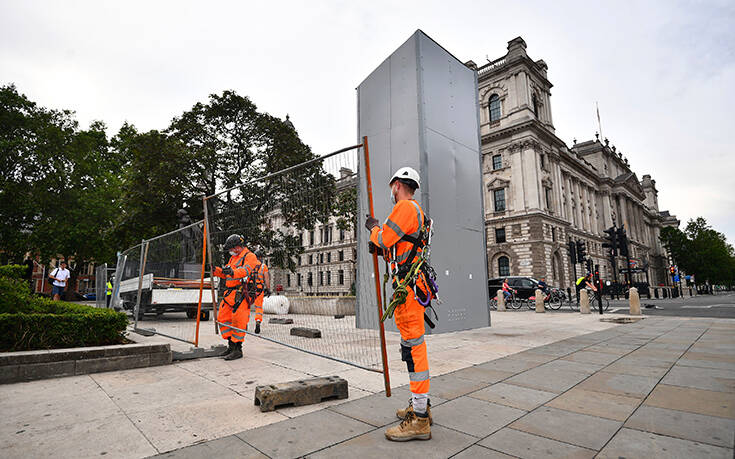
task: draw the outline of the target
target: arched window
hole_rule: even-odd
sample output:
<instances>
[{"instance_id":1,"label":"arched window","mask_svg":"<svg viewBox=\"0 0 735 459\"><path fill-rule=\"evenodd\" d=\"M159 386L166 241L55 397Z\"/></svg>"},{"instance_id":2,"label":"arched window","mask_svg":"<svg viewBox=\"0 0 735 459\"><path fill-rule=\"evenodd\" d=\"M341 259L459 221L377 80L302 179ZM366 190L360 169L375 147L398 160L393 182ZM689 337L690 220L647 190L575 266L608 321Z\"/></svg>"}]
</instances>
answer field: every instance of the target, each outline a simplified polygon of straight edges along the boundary
<instances>
[{"instance_id":1,"label":"arched window","mask_svg":"<svg viewBox=\"0 0 735 459\"><path fill-rule=\"evenodd\" d=\"M499 96L496 94L492 94L489 99L489 110L490 122L494 122L499 120L501 116L501 105Z\"/></svg>"},{"instance_id":2,"label":"arched window","mask_svg":"<svg viewBox=\"0 0 735 459\"><path fill-rule=\"evenodd\" d=\"M501 256L498 260L498 272L500 277L507 276L511 275L510 274L509 259L507 256Z\"/></svg>"},{"instance_id":3,"label":"arched window","mask_svg":"<svg viewBox=\"0 0 735 459\"><path fill-rule=\"evenodd\" d=\"M536 93L535 92L532 96L532 98L533 110L536 117L538 118L539 113L538 112L538 101Z\"/></svg>"}]
</instances>

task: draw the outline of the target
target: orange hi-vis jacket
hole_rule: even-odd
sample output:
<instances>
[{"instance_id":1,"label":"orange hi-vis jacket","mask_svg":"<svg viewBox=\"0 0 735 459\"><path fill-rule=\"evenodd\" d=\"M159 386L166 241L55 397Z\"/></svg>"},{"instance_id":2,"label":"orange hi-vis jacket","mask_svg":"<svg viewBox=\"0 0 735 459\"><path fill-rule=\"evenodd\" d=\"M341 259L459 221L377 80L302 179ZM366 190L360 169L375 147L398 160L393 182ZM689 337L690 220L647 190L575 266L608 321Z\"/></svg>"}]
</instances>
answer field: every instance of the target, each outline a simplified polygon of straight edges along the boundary
<instances>
[{"instance_id":1,"label":"orange hi-vis jacket","mask_svg":"<svg viewBox=\"0 0 735 459\"><path fill-rule=\"evenodd\" d=\"M397 306L394 315L396 325L401 335L401 348L402 360L406 362L409 378L411 392L415 394L428 394L430 387L430 381L427 348L424 338L425 331L424 318L424 308L416 299L413 293L409 291L404 304ZM395 259L399 268L405 264L411 264L415 260L408 260L413 244L401 239L405 234L418 239L424 220L423 211L415 200L400 200L395 206L382 227L375 227L371 230L370 241L382 249L384 254L388 254L391 248L395 248ZM417 282L420 288L423 282L420 278ZM420 253L420 247L416 254Z\"/></svg>"},{"instance_id":2,"label":"orange hi-vis jacket","mask_svg":"<svg viewBox=\"0 0 735 459\"><path fill-rule=\"evenodd\" d=\"M226 290L221 302L217 319L220 325L221 336L225 339L230 339L235 342L243 342L249 319L250 309L247 304L236 304L237 291L243 279L253 274L254 269L259 263L257 257L246 248L238 254L231 256L228 264L233 270L233 274L230 278L224 275L221 268L217 267L214 271L214 275L218 277L227 279L225 284ZM244 295L241 302L246 303Z\"/></svg>"}]
</instances>

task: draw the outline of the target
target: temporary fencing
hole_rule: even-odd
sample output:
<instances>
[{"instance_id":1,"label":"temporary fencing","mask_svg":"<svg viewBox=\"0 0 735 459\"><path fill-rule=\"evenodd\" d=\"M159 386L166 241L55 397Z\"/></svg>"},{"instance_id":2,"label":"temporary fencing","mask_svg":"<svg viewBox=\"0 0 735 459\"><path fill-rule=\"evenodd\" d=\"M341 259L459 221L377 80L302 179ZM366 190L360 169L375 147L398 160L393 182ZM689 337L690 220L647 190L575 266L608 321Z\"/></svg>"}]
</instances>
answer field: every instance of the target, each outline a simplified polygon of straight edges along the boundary
<instances>
[{"instance_id":1,"label":"temporary fencing","mask_svg":"<svg viewBox=\"0 0 735 459\"><path fill-rule=\"evenodd\" d=\"M95 269L95 306L98 308L104 308L108 305L106 303L107 297L107 283L108 279L107 274L107 263L99 265Z\"/></svg>"},{"instance_id":2,"label":"temporary fencing","mask_svg":"<svg viewBox=\"0 0 735 459\"><path fill-rule=\"evenodd\" d=\"M211 296L205 295L200 303L200 294L202 287L209 289L210 278L203 278L203 258L205 247L204 221L199 221L171 232L146 240L120 254L118 261L115 287L119 292L123 308L133 313L134 330L153 333L197 345L200 320L208 321L212 307ZM156 314L155 328L144 326L146 318L151 318L145 314Z\"/></svg>"},{"instance_id":3,"label":"temporary fencing","mask_svg":"<svg viewBox=\"0 0 735 459\"><path fill-rule=\"evenodd\" d=\"M265 312L259 337L307 352L369 370L386 373L378 306L366 317L360 317L355 301L356 258L355 225L357 220L358 167L363 150L360 143L219 192L204 199L205 218L208 235L208 261L210 269L228 264L229 256L224 249L224 243L231 234L241 234L249 251L262 252L259 258L268 266L273 296L265 299ZM254 304L246 332L249 336L255 331ZM219 299L222 291L210 293Z\"/></svg>"}]
</instances>

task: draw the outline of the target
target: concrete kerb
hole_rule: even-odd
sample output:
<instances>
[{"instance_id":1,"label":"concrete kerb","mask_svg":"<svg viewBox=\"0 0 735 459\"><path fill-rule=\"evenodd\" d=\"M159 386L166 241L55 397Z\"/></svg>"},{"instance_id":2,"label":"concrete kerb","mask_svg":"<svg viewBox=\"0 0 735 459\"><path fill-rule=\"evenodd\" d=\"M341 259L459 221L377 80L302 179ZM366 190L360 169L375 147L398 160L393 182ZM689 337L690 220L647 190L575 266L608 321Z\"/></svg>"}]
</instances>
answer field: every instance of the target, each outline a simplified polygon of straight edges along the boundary
<instances>
[{"instance_id":1,"label":"concrete kerb","mask_svg":"<svg viewBox=\"0 0 735 459\"><path fill-rule=\"evenodd\" d=\"M172 360L172 353L169 344L128 344L124 345L102 346L64 349L10 352L0 354L0 383L6 384L10 383L111 371L170 364Z\"/></svg>"}]
</instances>

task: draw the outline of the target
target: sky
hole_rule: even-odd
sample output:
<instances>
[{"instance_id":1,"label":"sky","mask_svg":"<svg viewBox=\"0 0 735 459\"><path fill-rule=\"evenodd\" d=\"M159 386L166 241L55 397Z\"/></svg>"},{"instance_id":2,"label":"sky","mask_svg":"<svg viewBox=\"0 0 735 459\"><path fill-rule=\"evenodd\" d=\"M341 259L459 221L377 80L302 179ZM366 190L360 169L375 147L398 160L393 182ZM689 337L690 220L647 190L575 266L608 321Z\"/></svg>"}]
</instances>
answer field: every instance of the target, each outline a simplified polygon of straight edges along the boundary
<instances>
[{"instance_id":1,"label":"sky","mask_svg":"<svg viewBox=\"0 0 735 459\"><path fill-rule=\"evenodd\" d=\"M417 29L422 30L463 61L474 60L478 65L505 55L508 41L520 35L525 40L529 57L546 61L552 87L551 108L557 135L568 144L593 138L597 128L594 103L599 103L603 135L627 157L636 175L651 174L658 188L660 210L668 210L683 222L701 215L735 244L735 158L731 136L735 127L735 2L729 0L701 1L459 1L284 1L272 2L216 1L80 1L0 0L0 85L12 83L32 100L49 108L74 110L82 127L94 120L103 120L112 136L126 120L140 130L165 129L172 119L212 94L231 89L251 98L260 110L282 118L289 114L303 141L319 154L356 143L356 86Z\"/></svg>"}]
</instances>

